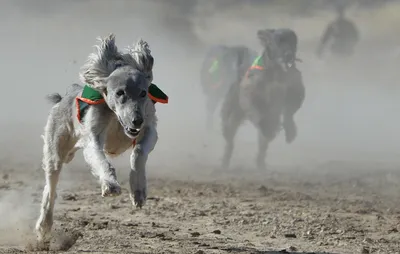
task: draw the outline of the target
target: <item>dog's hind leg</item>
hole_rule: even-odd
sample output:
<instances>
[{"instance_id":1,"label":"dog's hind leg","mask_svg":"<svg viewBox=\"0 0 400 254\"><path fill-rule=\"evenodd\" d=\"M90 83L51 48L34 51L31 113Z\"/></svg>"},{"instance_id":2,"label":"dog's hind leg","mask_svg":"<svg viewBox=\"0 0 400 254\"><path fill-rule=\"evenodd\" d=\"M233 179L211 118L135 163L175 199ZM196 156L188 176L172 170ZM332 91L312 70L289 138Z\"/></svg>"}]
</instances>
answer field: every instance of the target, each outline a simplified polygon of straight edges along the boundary
<instances>
[{"instance_id":1,"label":"dog's hind leg","mask_svg":"<svg viewBox=\"0 0 400 254\"><path fill-rule=\"evenodd\" d=\"M35 227L40 248L48 249L50 240L49 235L50 234L53 222L53 213L56 196L56 189L63 163L70 148L68 131L60 129L54 129L53 121L50 118L46 127L44 136L43 157L43 168L45 175L46 184L43 191L42 204L41 202L40 214Z\"/></svg>"},{"instance_id":2,"label":"dog's hind leg","mask_svg":"<svg viewBox=\"0 0 400 254\"><path fill-rule=\"evenodd\" d=\"M207 130L211 130L213 128L214 120L214 114L219 102L218 100L219 98L214 94L212 95L208 95L207 99L206 100L206 128Z\"/></svg>"},{"instance_id":3,"label":"dog's hind leg","mask_svg":"<svg viewBox=\"0 0 400 254\"><path fill-rule=\"evenodd\" d=\"M51 230L53 222L53 213L56 196L56 189L59 178L62 163L58 161L50 160L46 162L45 161L44 165L46 184L44 188L40 212L40 216L36 224L36 229L39 243L43 244L43 248L47 249L50 241L49 234Z\"/></svg>"},{"instance_id":4,"label":"dog's hind leg","mask_svg":"<svg viewBox=\"0 0 400 254\"><path fill-rule=\"evenodd\" d=\"M256 159L256 163L257 169L261 170L265 170L267 168L265 160L266 160L266 156L269 144L269 140L265 138L265 137L261 130L258 130L258 145L259 143L258 154Z\"/></svg>"},{"instance_id":5,"label":"dog's hind leg","mask_svg":"<svg viewBox=\"0 0 400 254\"><path fill-rule=\"evenodd\" d=\"M225 140L225 144L224 153L222 160L222 168L225 169L229 167L230 162L232 155L234 147L234 139L236 135L237 131L239 127L243 121L245 116L244 113L240 107L239 100L239 93L238 86L231 86L231 87L227 94L226 94L222 104L221 111L222 133Z\"/></svg>"},{"instance_id":6,"label":"dog's hind leg","mask_svg":"<svg viewBox=\"0 0 400 254\"><path fill-rule=\"evenodd\" d=\"M234 139L236 135L238 129L242 122L242 116L240 113L236 112L232 112L227 120L223 119L222 128L223 135L225 140L225 144L224 153L222 161L222 168L228 168L229 166L233 151L234 147Z\"/></svg>"}]
</instances>

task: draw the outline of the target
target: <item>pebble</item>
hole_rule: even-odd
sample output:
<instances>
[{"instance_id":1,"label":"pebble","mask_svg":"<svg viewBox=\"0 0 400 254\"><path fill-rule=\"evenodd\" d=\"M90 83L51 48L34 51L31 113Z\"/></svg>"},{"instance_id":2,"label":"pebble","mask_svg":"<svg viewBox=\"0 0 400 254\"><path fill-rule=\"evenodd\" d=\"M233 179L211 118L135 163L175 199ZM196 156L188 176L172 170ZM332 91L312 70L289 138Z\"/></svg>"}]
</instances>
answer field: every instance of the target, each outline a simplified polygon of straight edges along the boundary
<instances>
[{"instance_id":1,"label":"pebble","mask_svg":"<svg viewBox=\"0 0 400 254\"><path fill-rule=\"evenodd\" d=\"M292 233L288 233L283 235L285 236L283 237L290 238L297 238L296 234Z\"/></svg>"},{"instance_id":2,"label":"pebble","mask_svg":"<svg viewBox=\"0 0 400 254\"><path fill-rule=\"evenodd\" d=\"M110 205L110 209L118 209L121 207L113 204L112 204Z\"/></svg>"},{"instance_id":3,"label":"pebble","mask_svg":"<svg viewBox=\"0 0 400 254\"><path fill-rule=\"evenodd\" d=\"M192 237L196 237L200 236L200 233L198 232L192 232L190 233Z\"/></svg>"}]
</instances>

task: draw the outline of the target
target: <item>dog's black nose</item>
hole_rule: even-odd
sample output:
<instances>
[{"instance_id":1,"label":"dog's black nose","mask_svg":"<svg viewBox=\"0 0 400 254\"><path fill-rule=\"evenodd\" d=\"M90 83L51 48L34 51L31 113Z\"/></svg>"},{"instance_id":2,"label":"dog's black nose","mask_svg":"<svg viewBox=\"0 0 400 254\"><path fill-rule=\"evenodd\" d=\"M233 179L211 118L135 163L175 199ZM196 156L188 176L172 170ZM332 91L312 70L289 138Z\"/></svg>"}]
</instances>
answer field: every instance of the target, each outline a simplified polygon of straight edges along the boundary
<instances>
[{"instance_id":1,"label":"dog's black nose","mask_svg":"<svg viewBox=\"0 0 400 254\"><path fill-rule=\"evenodd\" d=\"M133 125L137 128L140 128L143 123L143 118L139 117L132 121Z\"/></svg>"}]
</instances>

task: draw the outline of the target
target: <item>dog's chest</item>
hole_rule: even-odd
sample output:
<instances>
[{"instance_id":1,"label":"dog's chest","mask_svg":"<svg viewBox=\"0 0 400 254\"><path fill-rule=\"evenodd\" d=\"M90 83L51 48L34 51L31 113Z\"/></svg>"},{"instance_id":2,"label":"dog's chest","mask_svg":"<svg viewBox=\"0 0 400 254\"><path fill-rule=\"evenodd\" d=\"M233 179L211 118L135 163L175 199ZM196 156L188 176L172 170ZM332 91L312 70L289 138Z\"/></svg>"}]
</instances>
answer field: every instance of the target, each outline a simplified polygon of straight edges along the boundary
<instances>
[{"instance_id":1,"label":"dog's chest","mask_svg":"<svg viewBox=\"0 0 400 254\"><path fill-rule=\"evenodd\" d=\"M104 151L107 155L112 156L116 156L121 154L128 150L128 149L133 147L135 141L131 139L126 136L121 125L118 123L116 123L109 126L107 133L105 145L104 147Z\"/></svg>"}]
</instances>

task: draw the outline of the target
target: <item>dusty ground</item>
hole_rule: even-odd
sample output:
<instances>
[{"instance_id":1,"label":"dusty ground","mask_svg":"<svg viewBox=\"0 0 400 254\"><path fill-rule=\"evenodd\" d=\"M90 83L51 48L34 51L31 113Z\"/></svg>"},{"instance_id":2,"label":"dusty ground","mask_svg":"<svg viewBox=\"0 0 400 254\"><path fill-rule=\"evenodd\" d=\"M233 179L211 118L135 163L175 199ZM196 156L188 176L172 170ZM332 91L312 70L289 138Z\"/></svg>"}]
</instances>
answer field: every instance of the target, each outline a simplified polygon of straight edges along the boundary
<instances>
[{"instance_id":1,"label":"dusty ground","mask_svg":"<svg viewBox=\"0 0 400 254\"><path fill-rule=\"evenodd\" d=\"M398 194L400 190L400 172L381 165L365 165L346 162L329 162L312 169L281 168L264 173L236 168L224 173L205 169L200 173L175 170L172 176L150 174L148 204L141 210L133 208L128 198L127 182L123 180L124 192L120 197L105 199L101 197L99 187L87 170L72 169L78 180L69 189L60 192L55 214L55 234L52 250L67 249L66 253L90 252L95 253L276 253L285 251L292 253L398 253L400 246L400 207L398 203ZM36 182L40 183L42 179L41 171L31 172L10 169L3 172L0 188L0 195L5 196L16 190L22 191ZM8 240L16 244L13 248L2 243L1 253L19 253L28 252L24 244L32 244L30 232L26 231ZM40 184L29 194L37 205L42 191Z\"/></svg>"}]
</instances>

